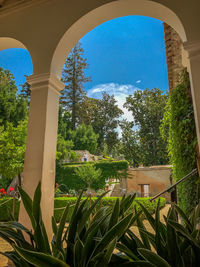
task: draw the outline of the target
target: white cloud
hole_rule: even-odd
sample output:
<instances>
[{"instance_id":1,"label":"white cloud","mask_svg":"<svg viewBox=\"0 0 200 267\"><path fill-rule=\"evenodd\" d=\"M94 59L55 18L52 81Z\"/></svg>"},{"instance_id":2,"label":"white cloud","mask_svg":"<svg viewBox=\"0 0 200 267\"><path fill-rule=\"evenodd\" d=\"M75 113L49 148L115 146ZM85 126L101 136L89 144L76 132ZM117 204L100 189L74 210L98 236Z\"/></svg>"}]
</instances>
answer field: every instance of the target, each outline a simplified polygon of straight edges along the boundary
<instances>
[{"instance_id":1,"label":"white cloud","mask_svg":"<svg viewBox=\"0 0 200 267\"><path fill-rule=\"evenodd\" d=\"M131 121L133 120L132 113L125 108L123 106L126 101L126 97L130 95L133 95L134 91L139 90L139 88L131 84L125 84L111 83L107 83L105 84L101 84L97 85L90 89L89 89L87 93L89 97L97 98L98 99L102 97L102 93L105 92L109 94L110 95L114 95L115 98L119 107L124 113L121 118L122 119L128 119L126 120ZM121 133L120 129L118 129L119 135L121 135Z\"/></svg>"},{"instance_id":2,"label":"white cloud","mask_svg":"<svg viewBox=\"0 0 200 267\"><path fill-rule=\"evenodd\" d=\"M137 80L136 82L137 84L141 83L141 80Z\"/></svg>"},{"instance_id":3,"label":"white cloud","mask_svg":"<svg viewBox=\"0 0 200 267\"><path fill-rule=\"evenodd\" d=\"M92 90L92 93L97 93L102 92L102 89L100 88L96 88Z\"/></svg>"}]
</instances>

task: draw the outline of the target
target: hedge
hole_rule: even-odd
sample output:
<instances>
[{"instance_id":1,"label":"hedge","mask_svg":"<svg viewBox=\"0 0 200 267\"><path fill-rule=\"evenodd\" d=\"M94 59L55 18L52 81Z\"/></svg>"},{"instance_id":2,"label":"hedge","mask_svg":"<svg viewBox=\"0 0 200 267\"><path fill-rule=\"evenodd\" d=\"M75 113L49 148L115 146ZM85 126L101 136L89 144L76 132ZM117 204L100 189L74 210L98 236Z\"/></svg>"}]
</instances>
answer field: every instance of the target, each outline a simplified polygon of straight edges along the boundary
<instances>
[{"instance_id":1,"label":"hedge","mask_svg":"<svg viewBox=\"0 0 200 267\"><path fill-rule=\"evenodd\" d=\"M0 198L0 221L8 221L12 219L12 216L11 216L13 209L13 198L7 197L5 198ZM15 203L15 211L14 218L18 218L19 210L19 202L16 198Z\"/></svg>"},{"instance_id":2,"label":"hedge","mask_svg":"<svg viewBox=\"0 0 200 267\"><path fill-rule=\"evenodd\" d=\"M57 197L59 198L55 198L54 203L55 208L54 213L55 218L58 223L63 211L63 207L64 207L69 204L70 206L69 213L67 219L68 220L69 220L73 211L73 208L76 202L77 198L75 197ZM12 207L13 199L11 198L6 198L4 199L0 199L0 221L9 221L11 218L12 211ZM143 204L148 210L152 215L155 211L156 206L157 202L150 202L149 199L151 198L136 198L136 201L133 202L133 206L136 206L137 211L138 210L140 209L139 205L137 201ZM104 197L101 202L99 206L110 206L114 204L117 198L118 197ZM15 219L18 219L19 209L19 201L16 200ZM166 202L165 198L160 198L160 207L164 207ZM98 198L93 197L92 200L93 201Z\"/></svg>"},{"instance_id":3,"label":"hedge","mask_svg":"<svg viewBox=\"0 0 200 267\"><path fill-rule=\"evenodd\" d=\"M75 197L67 198L69 197L57 197L59 198L55 198L55 209L54 214L56 221L59 221L63 211L63 209L59 209L69 204L72 205L70 208L68 217L66 218L69 220L73 211L73 208L76 202L77 198ZM136 202L139 202L143 204L148 210L152 215L155 211L158 200L157 200L154 202L149 202L150 198L146 198L148 197L144 198L136 198L134 202L133 203L132 210L133 212L135 206L137 210L140 210L140 207L138 203ZM116 201L117 197L104 197L101 202L99 206L110 206L114 205L115 201ZM160 206L163 207L164 207L166 203L166 199L164 198L160 198ZM92 201L98 199L94 197L93 196Z\"/></svg>"},{"instance_id":4,"label":"hedge","mask_svg":"<svg viewBox=\"0 0 200 267\"><path fill-rule=\"evenodd\" d=\"M75 169L79 168L83 168L89 164L97 168L97 169L101 169L102 173L101 180L99 184L101 184L102 189L105 185L105 180L109 179L110 178L127 178L128 162L125 160L118 161L106 160L101 160L99 161L94 162L72 163L65 163L67 164L57 166L56 171L56 181L60 184L64 184L66 185L68 189L77 190L83 189L87 186L84 181L81 180L75 173Z\"/></svg>"}]
</instances>

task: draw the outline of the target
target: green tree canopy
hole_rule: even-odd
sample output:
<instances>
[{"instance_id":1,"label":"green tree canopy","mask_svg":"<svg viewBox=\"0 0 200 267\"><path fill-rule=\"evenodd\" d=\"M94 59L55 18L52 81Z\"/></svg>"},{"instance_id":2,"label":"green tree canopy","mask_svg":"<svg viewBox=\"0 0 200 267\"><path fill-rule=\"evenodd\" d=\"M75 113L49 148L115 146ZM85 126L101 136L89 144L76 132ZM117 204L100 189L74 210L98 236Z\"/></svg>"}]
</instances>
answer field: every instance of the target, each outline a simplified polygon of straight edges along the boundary
<instances>
[{"instance_id":1,"label":"green tree canopy","mask_svg":"<svg viewBox=\"0 0 200 267\"><path fill-rule=\"evenodd\" d=\"M116 130L119 125L119 119L123 112L118 106L116 101L113 95L111 97L108 93L103 93L102 97L103 98L98 101L94 107L95 111L94 113L94 117L91 124L92 124L94 130L99 136L98 142L98 146L100 151L103 151L104 145L106 144L110 152L112 148L118 141L118 134L117 130Z\"/></svg>"},{"instance_id":2,"label":"green tree canopy","mask_svg":"<svg viewBox=\"0 0 200 267\"><path fill-rule=\"evenodd\" d=\"M127 161L129 161L129 163L135 167L138 167L139 165L142 161L142 153L140 144L139 140L139 135L137 130L133 130L133 126L134 126L133 122L128 122L127 120L123 120L120 124L121 130L122 128L121 147L120 152L122 153Z\"/></svg>"},{"instance_id":3,"label":"green tree canopy","mask_svg":"<svg viewBox=\"0 0 200 267\"><path fill-rule=\"evenodd\" d=\"M56 158L59 162L63 162L62 161L67 159L71 159L71 157L72 149L74 145L72 140L66 140L61 136L63 135L58 134L57 141L57 147Z\"/></svg>"},{"instance_id":4,"label":"green tree canopy","mask_svg":"<svg viewBox=\"0 0 200 267\"><path fill-rule=\"evenodd\" d=\"M73 149L76 150L88 150L90 153L95 154L97 149L97 146L98 134L95 134L91 125L89 126L84 125L86 124L80 124L77 129L71 132L71 137L74 144Z\"/></svg>"},{"instance_id":5,"label":"green tree canopy","mask_svg":"<svg viewBox=\"0 0 200 267\"><path fill-rule=\"evenodd\" d=\"M24 166L24 158L26 145L27 125L27 120L20 122L17 127L14 127L12 123L7 123L7 126L5 131L3 127L0 128L0 174L4 177L10 179L11 179L15 176L18 175L19 179L19 185L20 183L20 175L23 170Z\"/></svg>"},{"instance_id":6,"label":"green tree canopy","mask_svg":"<svg viewBox=\"0 0 200 267\"><path fill-rule=\"evenodd\" d=\"M71 128L71 115L69 111L63 109L61 105L59 107L58 124L58 132L65 140L69 139L69 132Z\"/></svg>"},{"instance_id":7,"label":"green tree canopy","mask_svg":"<svg viewBox=\"0 0 200 267\"><path fill-rule=\"evenodd\" d=\"M5 129L7 125L7 122L12 122L14 126L17 126L20 120L24 120L28 114L27 101L17 94L17 87L15 83L13 75L7 70L4 70L4 69L0 67L0 125L5 127L3 128Z\"/></svg>"},{"instance_id":8,"label":"green tree canopy","mask_svg":"<svg viewBox=\"0 0 200 267\"><path fill-rule=\"evenodd\" d=\"M79 103L78 110L78 118L79 124L91 125L94 124L95 118L96 118L96 114L98 111L98 105L99 105L101 100L93 98L86 96L85 96L80 104Z\"/></svg>"},{"instance_id":9,"label":"green tree canopy","mask_svg":"<svg viewBox=\"0 0 200 267\"><path fill-rule=\"evenodd\" d=\"M168 98L167 94L165 94L159 89L156 88L152 89L139 90L135 91L133 96L128 96L124 105L128 110L132 112L134 124L138 127L138 133L139 135L141 148L143 152L143 164L148 166L149 165L160 165L168 163L168 159L166 145L167 145L166 141L161 138L160 132L159 128L160 128L162 117L163 119L164 109Z\"/></svg>"},{"instance_id":10,"label":"green tree canopy","mask_svg":"<svg viewBox=\"0 0 200 267\"><path fill-rule=\"evenodd\" d=\"M30 103L31 89L30 83L29 85L26 81L22 86L21 84L21 90L20 95L24 97L22 98L25 98L28 102L29 103ZM25 77L27 77L26 74Z\"/></svg>"},{"instance_id":11,"label":"green tree canopy","mask_svg":"<svg viewBox=\"0 0 200 267\"><path fill-rule=\"evenodd\" d=\"M64 67L62 74L62 80L65 84L65 87L61 95L61 103L64 109L66 109L70 111L72 115L71 114L72 122L72 129L75 129L76 127L77 122L78 118L78 106L79 104L82 100L85 95L85 93L83 85L84 83L90 81L90 78L86 77L84 73L84 71L88 66L86 62L86 59L83 58L83 49L79 41L74 47L67 58Z\"/></svg>"},{"instance_id":12,"label":"green tree canopy","mask_svg":"<svg viewBox=\"0 0 200 267\"><path fill-rule=\"evenodd\" d=\"M101 189L105 186L104 181L102 184L101 177L102 172L101 169L96 169L94 166L90 165L86 165L86 166L75 169L75 175L77 175L86 185L89 190L92 189L96 189L94 190Z\"/></svg>"}]
</instances>

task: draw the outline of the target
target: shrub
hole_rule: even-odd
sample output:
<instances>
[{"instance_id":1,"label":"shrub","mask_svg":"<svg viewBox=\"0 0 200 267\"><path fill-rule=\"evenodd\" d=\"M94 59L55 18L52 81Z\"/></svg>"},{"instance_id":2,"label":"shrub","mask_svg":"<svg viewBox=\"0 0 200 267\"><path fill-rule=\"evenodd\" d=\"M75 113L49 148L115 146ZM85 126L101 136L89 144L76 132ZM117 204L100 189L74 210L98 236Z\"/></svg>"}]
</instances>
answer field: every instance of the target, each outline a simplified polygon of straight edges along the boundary
<instances>
[{"instance_id":1,"label":"shrub","mask_svg":"<svg viewBox=\"0 0 200 267\"><path fill-rule=\"evenodd\" d=\"M59 221L63 212L63 207L70 205L67 217L67 221L69 221L73 212L75 203L76 203L77 199L76 197L58 197L54 199L54 216L57 222ZM11 218L12 211L13 205L13 199L11 198L3 198L5 199L0 199L0 221L9 221ZM139 206L138 202L142 203L148 210L152 215L155 211L157 202L150 203L149 198L136 198L136 201L133 202L133 205L135 205L137 210L140 210L140 206ZM117 197L103 197L98 207L113 206L117 199ZM15 213L15 217L16 221L18 219L19 211L19 202L16 198ZM165 198L161 198L160 205L162 207L164 207L166 202ZM98 198L93 197L91 201L94 201Z\"/></svg>"},{"instance_id":2,"label":"shrub","mask_svg":"<svg viewBox=\"0 0 200 267\"><path fill-rule=\"evenodd\" d=\"M68 222L70 220L72 212L73 212L74 206L77 200L77 198L75 197L70 197L72 198L66 197L57 197L59 198L55 198L55 207L54 216L57 222L60 220L63 210L62 208L68 206L66 205L70 205L70 206L67 218ZM137 211L140 211L141 209L140 204L139 206L138 202L144 205L151 215L152 214L154 213L156 209L157 201L153 202L150 202L149 199L151 198L136 198L132 205L131 211L134 211L134 206L136 206ZM103 197L97 207L100 208L100 207L113 206L118 198L119 197ZM165 198L161 198L160 201L160 206L161 208L165 206L166 200ZM93 202L98 198L94 197L93 196L92 200ZM123 199L120 196L119 200Z\"/></svg>"},{"instance_id":3,"label":"shrub","mask_svg":"<svg viewBox=\"0 0 200 267\"><path fill-rule=\"evenodd\" d=\"M13 251L1 253L12 260L16 267L27 266L36 266L40 267L49 266L72 267L103 266L107 266L112 259L113 252L117 242L126 232L129 227L135 222L140 215L140 212L134 216L131 214L126 215L126 212L133 202L135 195L125 198L117 199L115 205L111 208L102 208L96 211L96 206L104 195L102 195L94 202L92 206L88 205L88 200L81 201L82 193L78 199L69 223L68 227L65 227L68 210L69 205L64 209L60 223L57 225L54 218L52 218L52 228L54 235L50 246L42 217L40 205L41 197L41 184L39 183L34 195L33 201L19 186L19 191L25 208L32 224L32 232L19 223L15 222L0 223L0 236L13 247ZM26 240L25 238L21 231L26 231Z\"/></svg>"},{"instance_id":4,"label":"shrub","mask_svg":"<svg viewBox=\"0 0 200 267\"><path fill-rule=\"evenodd\" d=\"M84 181L77 175L76 174L76 169L79 168L83 168L89 165L91 165L97 169L100 169L102 173L99 184L104 185L105 185L105 181L110 178L119 178L117 179L126 178L127 174L128 164L128 162L124 160L120 161L101 160L101 161L82 163L73 163L65 164L61 166L57 166L56 175L56 181L60 184L64 184L69 188L67 189L72 189L77 190L84 189L87 187Z\"/></svg>"},{"instance_id":5,"label":"shrub","mask_svg":"<svg viewBox=\"0 0 200 267\"><path fill-rule=\"evenodd\" d=\"M1 198L0 201L0 221L7 221L11 220L12 216L11 213L12 215L13 207L13 198L7 197L5 198ZM15 210L14 217L17 221L18 218L19 210L19 202L16 198L15 203Z\"/></svg>"},{"instance_id":6,"label":"shrub","mask_svg":"<svg viewBox=\"0 0 200 267\"><path fill-rule=\"evenodd\" d=\"M172 204L168 212L167 216L164 216L165 223L160 220L159 201L155 213L153 217L143 205L141 205L142 210L145 215L146 219L151 226L152 230L151 232L145 226L139 216L137 219L137 226L139 231L140 237L136 236L133 228L128 230L126 234L121 239L117 244L117 248L123 253L123 259L128 259L135 264L127 266L146 266L187 267L199 266L200 260L200 243L199 236L200 226L199 222L200 204L196 206L196 208L192 209L189 217L179 206Z\"/></svg>"},{"instance_id":7,"label":"shrub","mask_svg":"<svg viewBox=\"0 0 200 267\"><path fill-rule=\"evenodd\" d=\"M200 225L199 220L200 208L200 204L194 209L189 217L185 214L181 208L176 205L172 205L169 210L167 216L164 216L165 224L160 219L160 202L164 201L157 201L155 216L151 215L144 205L137 202L142 210L134 214L128 213L129 209L134 205L135 195L115 199L115 204L111 207L103 207L96 209L97 205L99 205L103 194L90 205L87 199L82 200L82 193L77 200L69 223L66 227L66 221L69 205L63 210L62 217L58 225L53 216L52 221L52 228L54 235L50 245L42 218L40 205L41 197L41 185L39 184L34 195L33 201L19 186L19 191L25 208L32 224L32 232L17 222L0 223L0 236L13 247L13 251L1 253L12 260L16 267L27 266L31 266L45 267L43 266L78 267L104 266L111 267L127 266L172 267L199 266L200 258L200 242L199 237ZM143 223L140 216L143 212L153 231L149 232ZM133 232L136 228L130 227L136 223L140 238ZM114 249L118 249L120 253L114 253ZM26 232L26 239L21 231ZM183 223L178 222L180 218Z\"/></svg>"}]
</instances>

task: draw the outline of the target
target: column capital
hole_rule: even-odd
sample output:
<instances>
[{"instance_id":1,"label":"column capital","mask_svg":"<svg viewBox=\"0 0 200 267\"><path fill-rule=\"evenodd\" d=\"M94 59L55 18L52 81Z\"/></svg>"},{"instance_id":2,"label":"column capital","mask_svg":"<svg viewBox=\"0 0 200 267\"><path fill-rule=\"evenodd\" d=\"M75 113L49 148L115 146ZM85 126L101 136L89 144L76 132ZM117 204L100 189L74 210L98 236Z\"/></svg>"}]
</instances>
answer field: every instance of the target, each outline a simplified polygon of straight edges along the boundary
<instances>
[{"instance_id":1,"label":"column capital","mask_svg":"<svg viewBox=\"0 0 200 267\"><path fill-rule=\"evenodd\" d=\"M27 79L27 83L31 85L31 90L34 90L41 89L48 86L49 87L58 93L60 93L60 91L64 89L64 83L53 74L51 73L44 73L42 74L35 74L31 75L26 78Z\"/></svg>"},{"instance_id":2,"label":"column capital","mask_svg":"<svg viewBox=\"0 0 200 267\"><path fill-rule=\"evenodd\" d=\"M188 58L192 59L193 58L200 57L200 41L195 41L191 42L184 42L183 45L184 49L188 52Z\"/></svg>"}]
</instances>

